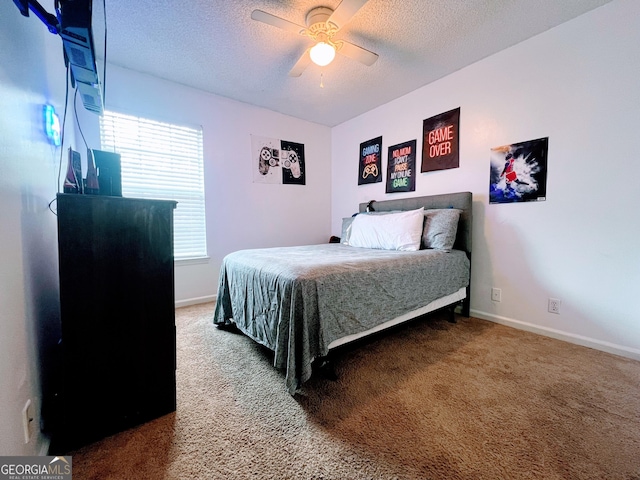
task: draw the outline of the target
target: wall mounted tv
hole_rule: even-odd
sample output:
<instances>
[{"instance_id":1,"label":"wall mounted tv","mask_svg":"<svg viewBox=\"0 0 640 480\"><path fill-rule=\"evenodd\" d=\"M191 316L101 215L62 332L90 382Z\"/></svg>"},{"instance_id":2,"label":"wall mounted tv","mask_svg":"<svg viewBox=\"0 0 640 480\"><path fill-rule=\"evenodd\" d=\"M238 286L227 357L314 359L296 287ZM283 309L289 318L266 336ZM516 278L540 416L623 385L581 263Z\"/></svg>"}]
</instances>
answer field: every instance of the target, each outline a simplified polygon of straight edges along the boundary
<instances>
[{"instance_id":1,"label":"wall mounted tv","mask_svg":"<svg viewBox=\"0 0 640 480\"><path fill-rule=\"evenodd\" d=\"M35 0L13 0L23 16L29 16L30 10L46 25L50 32L60 36L62 40L65 65L70 66L72 86L79 91L84 105L87 110L100 114L103 112L103 97L96 64L92 30L92 0L55 0L55 7L56 15L49 13Z\"/></svg>"}]
</instances>

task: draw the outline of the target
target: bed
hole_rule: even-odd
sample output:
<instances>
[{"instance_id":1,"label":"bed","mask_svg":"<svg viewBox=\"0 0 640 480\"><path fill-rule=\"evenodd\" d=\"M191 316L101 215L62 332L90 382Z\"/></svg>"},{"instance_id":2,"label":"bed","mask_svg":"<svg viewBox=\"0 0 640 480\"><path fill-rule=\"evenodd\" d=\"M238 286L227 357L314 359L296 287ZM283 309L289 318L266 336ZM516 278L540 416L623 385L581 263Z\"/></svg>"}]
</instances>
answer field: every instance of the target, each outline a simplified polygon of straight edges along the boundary
<instances>
[{"instance_id":1,"label":"bed","mask_svg":"<svg viewBox=\"0 0 640 480\"><path fill-rule=\"evenodd\" d=\"M284 370L286 387L292 395L312 374L314 361L326 357L332 349L437 309L460 305L462 315L469 316L470 296L469 286L471 257L472 196L470 191L359 204L359 216L343 220L343 231L340 242L317 245L240 250L225 256L221 268L213 323L221 327L232 325L250 338L274 352L274 366ZM421 248L417 250L394 250L383 248L363 248L358 242L358 234L366 230L365 221L375 226L394 225L391 221L414 221L419 212L422 217L420 246L424 247L430 215L457 213L455 229L448 248ZM349 239L350 227L353 223L353 233Z\"/></svg>"}]
</instances>

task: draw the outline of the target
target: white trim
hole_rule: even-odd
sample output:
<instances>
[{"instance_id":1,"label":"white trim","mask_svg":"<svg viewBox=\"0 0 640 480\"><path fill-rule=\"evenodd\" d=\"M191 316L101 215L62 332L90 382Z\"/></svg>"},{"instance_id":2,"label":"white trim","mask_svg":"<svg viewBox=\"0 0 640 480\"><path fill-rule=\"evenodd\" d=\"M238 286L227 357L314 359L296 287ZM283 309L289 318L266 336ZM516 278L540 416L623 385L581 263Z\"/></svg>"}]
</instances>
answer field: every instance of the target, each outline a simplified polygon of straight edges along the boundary
<instances>
[{"instance_id":1,"label":"white trim","mask_svg":"<svg viewBox=\"0 0 640 480\"><path fill-rule=\"evenodd\" d=\"M193 305L214 302L217 300L217 295L211 295L207 296L199 297L176 301L175 304L175 308L178 308Z\"/></svg>"},{"instance_id":2,"label":"white trim","mask_svg":"<svg viewBox=\"0 0 640 480\"><path fill-rule=\"evenodd\" d=\"M202 256L200 257L194 257L178 259L174 259L174 263L175 267L185 266L199 264L209 264L210 256Z\"/></svg>"},{"instance_id":3,"label":"white trim","mask_svg":"<svg viewBox=\"0 0 640 480\"><path fill-rule=\"evenodd\" d=\"M580 335L540 326L517 320L488 313L471 309L471 316L518 329L527 331L549 337L598 350L636 360L640 360L640 350L603 341Z\"/></svg>"},{"instance_id":4,"label":"white trim","mask_svg":"<svg viewBox=\"0 0 640 480\"><path fill-rule=\"evenodd\" d=\"M50 438L46 436L42 435L41 436L41 443L38 455L41 456L48 456L49 454L49 450L51 442Z\"/></svg>"}]
</instances>

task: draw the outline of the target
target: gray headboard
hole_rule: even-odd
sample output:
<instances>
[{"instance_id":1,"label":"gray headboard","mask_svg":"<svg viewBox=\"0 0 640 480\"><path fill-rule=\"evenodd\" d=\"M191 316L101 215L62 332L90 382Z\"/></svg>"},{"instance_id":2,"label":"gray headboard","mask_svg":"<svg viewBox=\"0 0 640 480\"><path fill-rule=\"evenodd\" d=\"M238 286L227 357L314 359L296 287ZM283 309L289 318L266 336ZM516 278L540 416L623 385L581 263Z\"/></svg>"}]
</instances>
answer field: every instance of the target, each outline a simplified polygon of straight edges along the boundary
<instances>
[{"instance_id":1,"label":"gray headboard","mask_svg":"<svg viewBox=\"0 0 640 480\"><path fill-rule=\"evenodd\" d=\"M372 206L376 211L407 210L417 209L421 207L428 209L453 208L462 210L458 227L456 241L453 248L466 251L469 257L471 256L472 244L472 196L471 192L458 192L454 193L399 199L379 201L373 201ZM361 203L359 206L360 213L366 211L367 203Z\"/></svg>"}]
</instances>

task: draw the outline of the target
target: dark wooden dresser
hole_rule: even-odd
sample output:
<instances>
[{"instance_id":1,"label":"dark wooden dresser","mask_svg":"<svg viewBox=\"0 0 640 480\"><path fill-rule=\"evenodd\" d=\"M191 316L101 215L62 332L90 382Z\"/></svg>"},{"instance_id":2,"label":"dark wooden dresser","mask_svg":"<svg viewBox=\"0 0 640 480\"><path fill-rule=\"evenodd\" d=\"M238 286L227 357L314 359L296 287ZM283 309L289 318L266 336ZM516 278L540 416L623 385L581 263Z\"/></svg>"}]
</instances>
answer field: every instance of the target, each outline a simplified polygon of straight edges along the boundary
<instances>
[{"instance_id":1,"label":"dark wooden dresser","mask_svg":"<svg viewBox=\"0 0 640 480\"><path fill-rule=\"evenodd\" d=\"M53 433L52 446L59 450L67 451L174 411L176 407L176 344L174 292L173 213L177 202L103 196L59 194L57 200L61 320L62 367L59 405L60 415L57 431Z\"/></svg>"}]
</instances>

